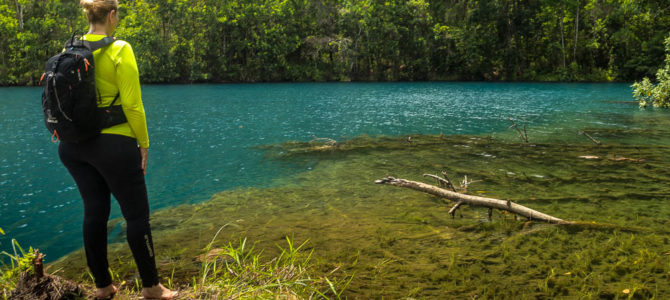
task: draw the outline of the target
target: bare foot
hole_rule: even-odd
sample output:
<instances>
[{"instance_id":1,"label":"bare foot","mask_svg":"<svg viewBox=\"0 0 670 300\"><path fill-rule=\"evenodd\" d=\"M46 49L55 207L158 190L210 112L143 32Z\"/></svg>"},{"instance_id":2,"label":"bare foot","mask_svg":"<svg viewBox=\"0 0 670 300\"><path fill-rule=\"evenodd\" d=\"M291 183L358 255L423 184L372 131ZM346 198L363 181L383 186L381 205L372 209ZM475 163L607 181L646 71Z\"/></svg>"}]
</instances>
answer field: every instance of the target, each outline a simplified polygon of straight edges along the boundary
<instances>
[{"instance_id":1,"label":"bare foot","mask_svg":"<svg viewBox=\"0 0 670 300\"><path fill-rule=\"evenodd\" d=\"M160 283L151 287L142 289L142 294L145 299L156 299L167 300L174 299L178 294L178 292L169 290Z\"/></svg>"},{"instance_id":2,"label":"bare foot","mask_svg":"<svg viewBox=\"0 0 670 300\"><path fill-rule=\"evenodd\" d=\"M107 286L102 288L97 288L95 295L95 299L111 299L112 296L117 293L117 288L112 284L111 284Z\"/></svg>"}]
</instances>

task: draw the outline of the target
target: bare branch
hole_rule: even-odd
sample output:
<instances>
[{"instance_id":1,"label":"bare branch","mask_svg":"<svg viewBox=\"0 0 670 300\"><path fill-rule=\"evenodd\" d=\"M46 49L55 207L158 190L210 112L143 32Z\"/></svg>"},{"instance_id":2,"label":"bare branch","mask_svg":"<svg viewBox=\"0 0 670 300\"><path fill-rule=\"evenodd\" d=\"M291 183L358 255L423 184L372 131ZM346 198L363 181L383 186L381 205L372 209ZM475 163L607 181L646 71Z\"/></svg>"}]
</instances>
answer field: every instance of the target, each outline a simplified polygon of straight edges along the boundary
<instances>
[{"instance_id":1,"label":"bare branch","mask_svg":"<svg viewBox=\"0 0 670 300\"><path fill-rule=\"evenodd\" d=\"M511 124L513 125L509 126L510 129L514 128L517 132L518 133L518 137L524 141L525 143L529 143L528 138L526 130L526 126L524 123L523 128L523 133L517 124L513 121L511 117L508 117L508 120L513 123Z\"/></svg>"},{"instance_id":2,"label":"bare branch","mask_svg":"<svg viewBox=\"0 0 670 300\"><path fill-rule=\"evenodd\" d=\"M452 217L453 220L456 211L463 203L463 201L459 201L449 210L448 214L449 213Z\"/></svg>"},{"instance_id":3,"label":"bare branch","mask_svg":"<svg viewBox=\"0 0 670 300\"><path fill-rule=\"evenodd\" d=\"M588 138L597 145L601 146L601 142L597 140L590 135L584 131L579 131L579 134L586 136Z\"/></svg>"},{"instance_id":4,"label":"bare branch","mask_svg":"<svg viewBox=\"0 0 670 300\"><path fill-rule=\"evenodd\" d=\"M451 181L448 177L446 172L444 171L441 172L441 173L444 178L446 179L449 184L449 186L452 190L452 191L456 192L456 190L451 182Z\"/></svg>"},{"instance_id":5,"label":"bare branch","mask_svg":"<svg viewBox=\"0 0 670 300\"><path fill-rule=\"evenodd\" d=\"M430 177L436 179L441 187L446 187L451 189L455 192L456 191L451 183L448 179L445 179L435 175L429 174L423 174L424 177Z\"/></svg>"}]
</instances>

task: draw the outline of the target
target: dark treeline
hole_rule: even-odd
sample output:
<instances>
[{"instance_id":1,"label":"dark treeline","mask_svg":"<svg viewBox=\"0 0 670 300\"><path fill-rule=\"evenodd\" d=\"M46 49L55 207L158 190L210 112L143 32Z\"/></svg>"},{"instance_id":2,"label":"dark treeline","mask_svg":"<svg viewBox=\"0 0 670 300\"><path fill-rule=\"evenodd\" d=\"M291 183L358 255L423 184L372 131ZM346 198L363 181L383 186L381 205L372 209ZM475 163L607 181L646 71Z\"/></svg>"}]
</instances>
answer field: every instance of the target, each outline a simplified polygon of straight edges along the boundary
<instances>
[{"instance_id":1,"label":"dark treeline","mask_svg":"<svg viewBox=\"0 0 670 300\"><path fill-rule=\"evenodd\" d=\"M553 81L632 81L654 74L664 62L664 39L670 32L670 10L667 0L413 0L406 1L300 0L121 0L121 22L115 36L131 43L137 57L143 82L369 81L408 80L530 80ZM75 29L82 34L88 27L76 0L0 0L0 85L33 85L39 80L46 59L57 52Z\"/></svg>"}]
</instances>

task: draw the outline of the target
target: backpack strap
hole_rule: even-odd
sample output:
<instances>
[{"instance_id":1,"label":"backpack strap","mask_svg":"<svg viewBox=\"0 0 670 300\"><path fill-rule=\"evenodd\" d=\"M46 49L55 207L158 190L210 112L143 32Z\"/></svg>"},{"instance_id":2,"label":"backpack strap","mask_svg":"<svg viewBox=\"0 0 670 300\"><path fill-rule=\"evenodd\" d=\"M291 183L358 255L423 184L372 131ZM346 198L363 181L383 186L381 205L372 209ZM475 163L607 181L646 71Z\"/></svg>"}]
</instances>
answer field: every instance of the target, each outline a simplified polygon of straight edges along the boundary
<instances>
[{"instance_id":1,"label":"backpack strap","mask_svg":"<svg viewBox=\"0 0 670 300\"><path fill-rule=\"evenodd\" d=\"M107 36L97 41L91 41L83 40L77 36L73 36L73 38L67 41L64 46L66 49L72 47L82 47L82 46L87 48L92 52L99 49L107 46L113 43L116 39L116 37L109 37Z\"/></svg>"},{"instance_id":2,"label":"backpack strap","mask_svg":"<svg viewBox=\"0 0 670 300\"><path fill-rule=\"evenodd\" d=\"M118 99L120 95L120 91L119 93L118 91L114 99L108 107L112 107ZM100 102L102 98L102 97L98 89L96 87L96 91L98 95L98 101Z\"/></svg>"},{"instance_id":3,"label":"backpack strap","mask_svg":"<svg viewBox=\"0 0 670 300\"><path fill-rule=\"evenodd\" d=\"M91 52L107 46L113 43L116 39L115 37L109 37L107 36L100 40L92 42L93 41L82 41L84 45L88 46Z\"/></svg>"},{"instance_id":4,"label":"backpack strap","mask_svg":"<svg viewBox=\"0 0 670 300\"><path fill-rule=\"evenodd\" d=\"M118 99L120 95L120 93L117 93L117 94L114 99L110 105L110 107L114 105L114 104Z\"/></svg>"}]
</instances>

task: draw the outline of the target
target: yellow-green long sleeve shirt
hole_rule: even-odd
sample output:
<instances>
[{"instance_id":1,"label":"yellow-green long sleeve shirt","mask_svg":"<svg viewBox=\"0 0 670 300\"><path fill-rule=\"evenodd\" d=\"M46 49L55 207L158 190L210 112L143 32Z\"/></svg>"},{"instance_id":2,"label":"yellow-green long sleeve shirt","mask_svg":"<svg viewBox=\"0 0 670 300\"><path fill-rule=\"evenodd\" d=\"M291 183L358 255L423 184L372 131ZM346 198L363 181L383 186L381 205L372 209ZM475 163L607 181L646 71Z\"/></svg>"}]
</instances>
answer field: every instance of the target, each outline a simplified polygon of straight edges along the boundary
<instances>
[{"instance_id":1,"label":"yellow-green long sleeve shirt","mask_svg":"<svg viewBox=\"0 0 670 300\"><path fill-rule=\"evenodd\" d=\"M114 105L121 105L128 122L103 129L101 134L119 134L137 139L139 145L143 148L149 148L149 140L145 113L142 101L138 70L134 54L129 43L117 39L110 45L93 52L94 61L95 81L96 87L100 94L101 102L97 103L99 107L109 106L118 93L120 97ZM86 34L82 39L90 41L99 41L106 35L92 34Z\"/></svg>"}]
</instances>

